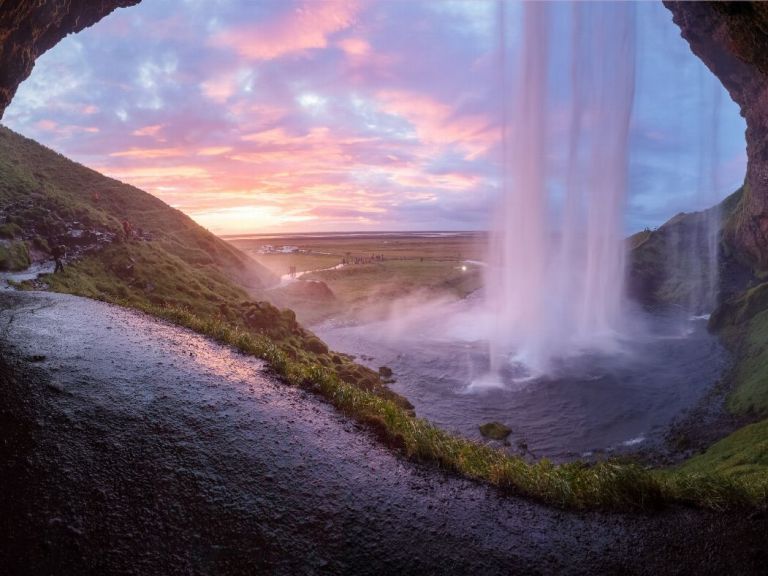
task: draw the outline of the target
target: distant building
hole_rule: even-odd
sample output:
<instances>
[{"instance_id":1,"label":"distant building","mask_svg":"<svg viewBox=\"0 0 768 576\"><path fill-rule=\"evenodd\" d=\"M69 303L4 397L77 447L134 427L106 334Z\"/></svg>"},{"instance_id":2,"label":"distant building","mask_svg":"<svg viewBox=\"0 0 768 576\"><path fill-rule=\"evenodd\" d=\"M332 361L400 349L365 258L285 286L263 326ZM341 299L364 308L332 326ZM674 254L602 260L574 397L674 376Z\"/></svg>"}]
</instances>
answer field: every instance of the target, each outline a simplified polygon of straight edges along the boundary
<instances>
[{"instance_id":1,"label":"distant building","mask_svg":"<svg viewBox=\"0 0 768 576\"><path fill-rule=\"evenodd\" d=\"M259 249L259 253L280 253L287 254L300 252L299 246L287 245L282 246L266 245L262 245Z\"/></svg>"}]
</instances>

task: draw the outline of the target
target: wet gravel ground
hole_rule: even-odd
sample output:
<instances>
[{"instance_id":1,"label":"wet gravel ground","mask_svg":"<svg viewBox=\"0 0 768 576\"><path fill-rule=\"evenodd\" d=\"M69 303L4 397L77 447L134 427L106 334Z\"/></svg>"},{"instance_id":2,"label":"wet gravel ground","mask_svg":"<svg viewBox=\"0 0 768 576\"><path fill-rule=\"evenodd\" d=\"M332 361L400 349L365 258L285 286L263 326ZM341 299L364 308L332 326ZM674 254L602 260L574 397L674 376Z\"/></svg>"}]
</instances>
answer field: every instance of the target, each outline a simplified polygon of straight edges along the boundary
<instances>
[{"instance_id":1,"label":"wet gravel ground","mask_svg":"<svg viewBox=\"0 0 768 576\"><path fill-rule=\"evenodd\" d=\"M66 295L7 292L0 294L0 532L0 573L13 574L763 574L768 563L768 519L762 514L721 514L677 508L649 515L577 514L498 494L495 490L401 459L316 397L273 380L261 363L191 333L140 314Z\"/></svg>"}]
</instances>

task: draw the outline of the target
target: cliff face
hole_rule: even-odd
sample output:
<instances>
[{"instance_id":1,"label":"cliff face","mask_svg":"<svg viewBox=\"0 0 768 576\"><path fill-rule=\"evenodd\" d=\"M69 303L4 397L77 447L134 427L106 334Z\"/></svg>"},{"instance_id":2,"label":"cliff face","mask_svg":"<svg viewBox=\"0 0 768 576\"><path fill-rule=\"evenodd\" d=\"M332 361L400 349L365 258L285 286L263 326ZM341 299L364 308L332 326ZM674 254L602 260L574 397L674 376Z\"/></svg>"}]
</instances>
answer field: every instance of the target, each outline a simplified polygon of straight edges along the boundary
<instances>
[{"instance_id":1,"label":"cliff face","mask_svg":"<svg viewBox=\"0 0 768 576\"><path fill-rule=\"evenodd\" d=\"M68 34L77 32L97 22L117 8L138 4L141 0L45 0L41 1L21 0L0 0L0 119L16 91L19 84L28 77L32 70L36 58L52 47Z\"/></svg>"},{"instance_id":2,"label":"cliff face","mask_svg":"<svg viewBox=\"0 0 768 576\"><path fill-rule=\"evenodd\" d=\"M681 29L683 38L688 41L692 50L721 81L739 107L747 125L746 135L748 162L746 185L741 203L730 226L725 229L726 240L757 268L768 269L768 2L682 2L665 0L664 5L673 13L673 20Z\"/></svg>"}]
</instances>

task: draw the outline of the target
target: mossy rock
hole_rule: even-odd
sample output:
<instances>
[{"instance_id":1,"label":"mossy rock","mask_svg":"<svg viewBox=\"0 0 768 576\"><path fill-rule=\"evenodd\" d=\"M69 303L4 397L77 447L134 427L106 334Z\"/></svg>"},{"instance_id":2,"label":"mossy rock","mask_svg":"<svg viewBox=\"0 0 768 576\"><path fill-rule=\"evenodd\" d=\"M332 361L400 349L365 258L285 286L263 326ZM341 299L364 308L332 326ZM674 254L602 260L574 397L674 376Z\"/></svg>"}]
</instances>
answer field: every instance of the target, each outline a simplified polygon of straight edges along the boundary
<instances>
[{"instance_id":1,"label":"mossy rock","mask_svg":"<svg viewBox=\"0 0 768 576\"><path fill-rule=\"evenodd\" d=\"M628 268L627 287L628 293L633 299L648 305L666 304L681 305L698 313L710 312L710 296L705 288L709 281L713 264L708 257L712 235L711 229L718 217L724 228L718 239L719 256L716 263L718 279L718 284L715 288L717 299L722 301L743 290L750 283L751 271L741 263L742 257L726 240L728 236L726 229L742 194L741 188L715 207L699 212L677 214L657 229L643 231L629 237L626 242L628 249Z\"/></svg>"},{"instance_id":2,"label":"mossy rock","mask_svg":"<svg viewBox=\"0 0 768 576\"><path fill-rule=\"evenodd\" d=\"M719 331L727 327L739 325L744 323L750 320L760 313L768 308L768 283L763 283L759 285L751 288L729 302L724 303L713 312L709 322L709 329L715 331Z\"/></svg>"},{"instance_id":3,"label":"mossy rock","mask_svg":"<svg viewBox=\"0 0 768 576\"><path fill-rule=\"evenodd\" d=\"M310 336L304 340L303 344L303 348L308 351L317 354L327 354L329 350L327 346L323 341L318 338L314 336Z\"/></svg>"},{"instance_id":4,"label":"mossy rock","mask_svg":"<svg viewBox=\"0 0 768 576\"><path fill-rule=\"evenodd\" d=\"M479 426L480 433L485 437L495 440L504 440L511 434L512 430L503 424L498 422L491 422Z\"/></svg>"},{"instance_id":5,"label":"mossy rock","mask_svg":"<svg viewBox=\"0 0 768 576\"><path fill-rule=\"evenodd\" d=\"M27 269L31 263L28 248L24 241L0 244L0 271L19 271Z\"/></svg>"},{"instance_id":6,"label":"mossy rock","mask_svg":"<svg viewBox=\"0 0 768 576\"><path fill-rule=\"evenodd\" d=\"M22 236L22 229L18 224L14 223L6 223L0 227L0 238L13 239Z\"/></svg>"}]
</instances>

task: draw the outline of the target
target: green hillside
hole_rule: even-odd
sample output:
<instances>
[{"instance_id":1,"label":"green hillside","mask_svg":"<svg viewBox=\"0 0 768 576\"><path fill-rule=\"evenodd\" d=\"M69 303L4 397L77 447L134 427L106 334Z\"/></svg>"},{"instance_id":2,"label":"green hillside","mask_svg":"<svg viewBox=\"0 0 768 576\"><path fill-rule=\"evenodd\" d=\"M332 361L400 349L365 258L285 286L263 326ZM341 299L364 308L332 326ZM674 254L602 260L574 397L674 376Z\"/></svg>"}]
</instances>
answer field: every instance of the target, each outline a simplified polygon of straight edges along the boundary
<instances>
[{"instance_id":1,"label":"green hillside","mask_svg":"<svg viewBox=\"0 0 768 576\"><path fill-rule=\"evenodd\" d=\"M24 269L34 260L51 262L51 243L68 247L64 272L41 275L38 280L23 282L20 288L50 290L93 298L149 312L227 341L270 360L274 369L299 384L307 373L324 367L343 382L389 399L408 409L411 405L388 389L376 372L354 363L350 357L331 353L324 343L298 323L292 310L281 310L259 299L264 289L277 280L274 275L246 254L202 228L184 214L147 193L86 168L6 128L0 126L0 270ZM122 222L129 221L135 232L126 235Z\"/></svg>"},{"instance_id":2,"label":"green hillside","mask_svg":"<svg viewBox=\"0 0 768 576\"><path fill-rule=\"evenodd\" d=\"M695 309L698 302L702 300L701 295L697 294L710 272L706 255L710 249L708 226L713 219L718 218L724 227L729 226L743 193L742 187L716 206L704 211L677 214L657 229L639 232L630 237L627 242L629 250L628 283L630 293L636 300L648 304L673 304ZM720 240L719 247L718 294L721 301L727 300L737 295L755 281L751 270L726 242ZM709 310L697 309L698 314Z\"/></svg>"},{"instance_id":3,"label":"green hillside","mask_svg":"<svg viewBox=\"0 0 768 576\"><path fill-rule=\"evenodd\" d=\"M66 225L75 222L82 228L93 228L117 234L122 233L122 222L128 220L134 228L153 238L153 246L197 268L224 275L244 289L257 290L276 281L271 272L243 253L198 225L187 216L146 192L107 177L74 162L4 127L0 127L0 211L17 223L24 230L34 229L42 240L65 233Z\"/></svg>"},{"instance_id":4,"label":"green hillside","mask_svg":"<svg viewBox=\"0 0 768 576\"><path fill-rule=\"evenodd\" d=\"M748 263L750 259L739 253L721 237L719 260L719 304L710 317L709 330L718 334L733 354L733 365L724 378L728 391L725 408L741 419L756 422L732 433L679 467L678 471L685 475L712 473L722 476L740 478L748 482L764 481L768 472L768 358L768 283L764 282L765 271L752 269ZM707 247L701 244L705 235L702 231L709 211L686 214L678 214L656 230L638 233L629 239L629 275L630 291L638 300L651 305L686 305L693 301L693 291L706 271L694 261ZM723 229L728 231L741 211L737 210L745 192L745 186L729 196L718 206L709 210L718 210ZM668 254L676 252L683 254L670 264ZM693 250L679 250L682 243L687 243Z\"/></svg>"}]
</instances>

